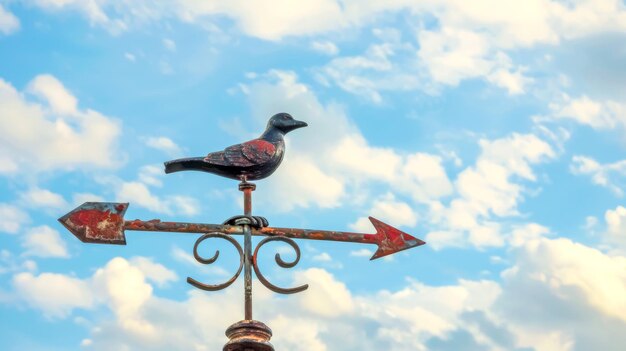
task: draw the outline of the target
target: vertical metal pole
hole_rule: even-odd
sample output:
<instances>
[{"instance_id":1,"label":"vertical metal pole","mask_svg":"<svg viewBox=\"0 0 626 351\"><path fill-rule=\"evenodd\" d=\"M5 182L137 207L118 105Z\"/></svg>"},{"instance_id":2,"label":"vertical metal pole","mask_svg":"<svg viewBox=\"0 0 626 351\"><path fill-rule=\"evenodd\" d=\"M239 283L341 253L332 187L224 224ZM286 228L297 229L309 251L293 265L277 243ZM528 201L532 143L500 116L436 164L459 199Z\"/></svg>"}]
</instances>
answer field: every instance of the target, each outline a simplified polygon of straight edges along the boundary
<instances>
[{"instance_id":1,"label":"vertical metal pole","mask_svg":"<svg viewBox=\"0 0 626 351\"><path fill-rule=\"evenodd\" d=\"M244 243L244 288L245 310L245 320L252 320L252 260L252 256L251 229L249 225L243 225ZM245 182L239 183L239 190L244 192L244 215L248 216L252 216L252 192L256 188L255 184Z\"/></svg>"},{"instance_id":2,"label":"vertical metal pole","mask_svg":"<svg viewBox=\"0 0 626 351\"><path fill-rule=\"evenodd\" d=\"M230 341L223 347L223 351L275 351L272 345L269 341L272 335L272 331L268 326L261 322L253 320L252 315L252 256L251 229L249 225L243 225L244 243L244 286L245 308L245 319L230 326L226 331L226 335ZM255 191L256 186L243 180L239 185L239 190L244 193L244 216L252 216L252 191Z\"/></svg>"}]
</instances>

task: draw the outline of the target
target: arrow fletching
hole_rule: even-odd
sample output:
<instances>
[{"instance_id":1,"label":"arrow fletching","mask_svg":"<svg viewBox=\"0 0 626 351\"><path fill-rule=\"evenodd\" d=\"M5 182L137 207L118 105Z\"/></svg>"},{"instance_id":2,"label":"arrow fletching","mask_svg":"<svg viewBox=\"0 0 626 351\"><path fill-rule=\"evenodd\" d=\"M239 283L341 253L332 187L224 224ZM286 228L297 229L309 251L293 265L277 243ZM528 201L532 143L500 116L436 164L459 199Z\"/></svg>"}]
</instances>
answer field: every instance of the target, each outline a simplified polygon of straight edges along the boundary
<instances>
[{"instance_id":1,"label":"arrow fletching","mask_svg":"<svg viewBox=\"0 0 626 351\"><path fill-rule=\"evenodd\" d=\"M66 228L82 242L125 245L126 243L124 231L124 215L129 205L128 203L86 202L70 212L58 219Z\"/></svg>"}]
</instances>

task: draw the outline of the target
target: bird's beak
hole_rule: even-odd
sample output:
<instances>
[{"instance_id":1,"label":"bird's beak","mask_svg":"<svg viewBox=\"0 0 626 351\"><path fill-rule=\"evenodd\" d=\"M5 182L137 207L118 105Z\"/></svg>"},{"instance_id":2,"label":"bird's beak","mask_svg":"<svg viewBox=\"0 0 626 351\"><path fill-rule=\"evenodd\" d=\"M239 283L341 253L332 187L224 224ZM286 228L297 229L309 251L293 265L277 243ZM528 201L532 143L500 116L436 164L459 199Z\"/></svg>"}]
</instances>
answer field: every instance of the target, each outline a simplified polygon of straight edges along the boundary
<instances>
[{"instance_id":1,"label":"bird's beak","mask_svg":"<svg viewBox=\"0 0 626 351\"><path fill-rule=\"evenodd\" d=\"M309 125L305 122L296 120L292 120L285 126L282 128L286 131L284 132L289 132L296 129L304 127L306 127Z\"/></svg>"}]
</instances>

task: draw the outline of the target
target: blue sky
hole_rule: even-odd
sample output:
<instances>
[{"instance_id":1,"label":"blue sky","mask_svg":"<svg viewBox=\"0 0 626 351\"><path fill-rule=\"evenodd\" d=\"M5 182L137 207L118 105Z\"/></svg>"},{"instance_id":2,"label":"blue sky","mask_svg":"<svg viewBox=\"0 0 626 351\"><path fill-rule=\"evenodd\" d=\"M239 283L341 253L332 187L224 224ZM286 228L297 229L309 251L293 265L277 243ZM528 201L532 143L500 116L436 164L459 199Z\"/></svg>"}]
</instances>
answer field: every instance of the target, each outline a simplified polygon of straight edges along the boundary
<instances>
[{"instance_id":1,"label":"blue sky","mask_svg":"<svg viewBox=\"0 0 626 351\"><path fill-rule=\"evenodd\" d=\"M252 1L143 1L0 1L0 350L216 350L225 343L224 329L243 317L242 281L223 291L211 293L195 290L185 282L187 275L211 284L226 280L238 266L234 251L221 243L213 243L224 255L212 266L198 265L191 254L196 235L129 232L126 247L81 244L55 220L85 201L130 201L126 217L216 223L243 211L236 182L203 173L162 174L162 162L182 156L199 156L260 135L270 115L285 111L310 125L287 136L287 157L274 176L257 182L253 210L276 226L373 232L366 218L369 214L427 241L428 245L370 262L373 246L300 241L303 257L296 268L284 271L272 262L274 250L289 255L281 246L266 247L260 263L270 280L286 286L309 283L309 290L293 296L279 296L254 283L255 317L274 329L273 343L278 350L623 350L626 346L626 214L623 197L626 184L626 6L622 0L566 1Z\"/></svg>"}]
</instances>

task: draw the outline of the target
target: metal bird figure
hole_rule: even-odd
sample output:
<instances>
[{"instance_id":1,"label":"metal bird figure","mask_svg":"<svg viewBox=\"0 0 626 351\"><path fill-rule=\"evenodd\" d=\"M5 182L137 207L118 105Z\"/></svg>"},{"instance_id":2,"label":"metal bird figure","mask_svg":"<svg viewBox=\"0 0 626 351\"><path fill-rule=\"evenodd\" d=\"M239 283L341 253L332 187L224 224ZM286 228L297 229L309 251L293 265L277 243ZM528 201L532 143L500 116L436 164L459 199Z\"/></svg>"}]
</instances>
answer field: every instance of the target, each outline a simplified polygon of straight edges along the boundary
<instances>
[{"instance_id":1,"label":"metal bird figure","mask_svg":"<svg viewBox=\"0 0 626 351\"><path fill-rule=\"evenodd\" d=\"M222 151L213 152L204 157L184 158L165 162L165 173L170 173L189 170L208 172L240 181L244 183L250 180L258 180L270 176L278 167L283 159L285 150L284 135L293 130L308 126L307 123L293 119L288 113L278 113L270 118L265 131L259 138L228 147ZM232 225L249 224L254 227L259 228L268 226L268 221L263 216L234 216L223 223Z\"/></svg>"},{"instance_id":2,"label":"metal bird figure","mask_svg":"<svg viewBox=\"0 0 626 351\"><path fill-rule=\"evenodd\" d=\"M165 162L165 173L170 173L189 170L202 171L241 181L259 180L270 176L279 166L283 158L285 150L284 135L291 131L308 125L307 123L293 119L288 113L278 113L270 118L265 131L259 138L228 147L224 150L210 153L205 157L184 158Z\"/></svg>"}]
</instances>

